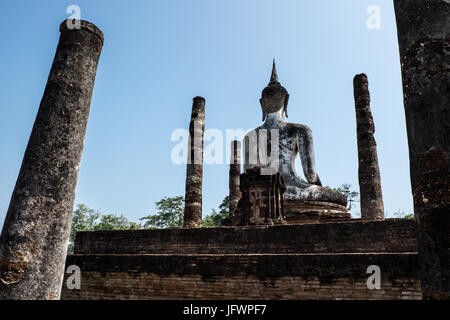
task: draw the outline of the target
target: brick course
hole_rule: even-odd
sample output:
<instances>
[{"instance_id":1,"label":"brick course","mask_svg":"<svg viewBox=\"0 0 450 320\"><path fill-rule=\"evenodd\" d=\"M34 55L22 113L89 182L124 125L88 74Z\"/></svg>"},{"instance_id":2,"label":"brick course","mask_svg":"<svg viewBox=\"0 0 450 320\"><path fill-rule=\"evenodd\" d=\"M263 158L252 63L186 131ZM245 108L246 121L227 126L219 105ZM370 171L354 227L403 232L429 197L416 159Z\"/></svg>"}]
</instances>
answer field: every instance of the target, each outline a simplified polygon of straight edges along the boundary
<instances>
[{"instance_id":1,"label":"brick course","mask_svg":"<svg viewBox=\"0 0 450 320\"><path fill-rule=\"evenodd\" d=\"M389 219L384 221L360 221L299 225L149 230L81 232L77 234L74 255L68 256L65 266L76 265L81 268L81 290L67 290L66 280L70 274L66 274L62 290L62 299L421 299L417 247L416 224L414 220L398 219ZM381 289L368 290L366 283L369 276L366 272L369 265L378 265L381 271Z\"/></svg>"},{"instance_id":2,"label":"brick course","mask_svg":"<svg viewBox=\"0 0 450 320\"><path fill-rule=\"evenodd\" d=\"M67 265L78 265L81 269L81 290L69 290L63 282L63 299L421 299L417 253L409 254L292 254L270 255L251 254L235 255L73 255L68 258ZM375 264L381 268L381 290L369 290L366 285L367 277L366 270L368 266Z\"/></svg>"},{"instance_id":3,"label":"brick course","mask_svg":"<svg viewBox=\"0 0 450 320\"><path fill-rule=\"evenodd\" d=\"M414 220L402 219L390 219L383 221L364 221L295 225L266 226L250 227L232 227L189 229L172 229L109 231L77 232L75 246L75 254L157 254L161 253L170 254L210 254L265 253L328 253L363 252L417 252L416 224Z\"/></svg>"}]
</instances>

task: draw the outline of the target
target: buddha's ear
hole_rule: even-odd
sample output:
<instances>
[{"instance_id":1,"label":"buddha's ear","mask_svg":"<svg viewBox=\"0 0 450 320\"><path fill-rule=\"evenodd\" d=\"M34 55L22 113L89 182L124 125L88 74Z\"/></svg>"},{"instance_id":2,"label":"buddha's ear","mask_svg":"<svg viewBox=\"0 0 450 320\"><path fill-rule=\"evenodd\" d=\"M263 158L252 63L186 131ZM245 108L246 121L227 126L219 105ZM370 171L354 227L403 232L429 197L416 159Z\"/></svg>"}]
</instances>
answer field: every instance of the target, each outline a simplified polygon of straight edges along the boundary
<instances>
[{"instance_id":1,"label":"buddha's ear","mask_svg":"<svg viewBox=\"0 0 450 320\"><path fill-rule=\"evenodd\" d=\"M262 102L262 99L258 100L260 101L260 103L263 115L262 116L262 121L265 121L267 115L265 111L264 110Z\"/></svg>"},{"instance_id":2,"label":"buddha's ear","mask_svg":"<svg viewBox=\"0 0 450 320\"><path fill-rule=\"evenodd\" d=\"M288 103L289 99L289 95L287 92L286 95L284 105L284 111L286 118L288 117L287 110Z\"/></svg>"}]
</instances>

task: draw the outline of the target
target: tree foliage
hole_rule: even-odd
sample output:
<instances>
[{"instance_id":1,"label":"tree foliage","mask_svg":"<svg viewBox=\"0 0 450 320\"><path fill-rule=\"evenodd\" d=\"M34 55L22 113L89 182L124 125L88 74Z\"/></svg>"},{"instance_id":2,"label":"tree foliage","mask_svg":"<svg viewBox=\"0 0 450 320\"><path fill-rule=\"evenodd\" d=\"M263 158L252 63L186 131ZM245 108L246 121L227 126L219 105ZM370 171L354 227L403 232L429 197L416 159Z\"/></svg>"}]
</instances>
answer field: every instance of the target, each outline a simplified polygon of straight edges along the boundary
<instances>
[{"instance_id":1,"label":"tree foliage","mask_svg":"<svg viewBox=\"0 0 450 320\"><path fill-rule=\"evenodd\" d=\"M108 214L103 215L98 211L93 210L86 205L82 203L77 205L77 206L73 213L70 237L69 242L69 253L73 253L73 250L76 232L81 231L89 231L112 230L119 230L140 229L142 225L130 221L122 215Z\"/></svg>"},{"instance_id":2,"label":"tree foliage","mask_svg":"<svg viewBox=\"0 0 450 320\"><path fill-rule=\"evenodd\" d=\"M359 198L359 193L355 191L352 190L352 186L349 184L343 184L339 187L333 189L335 190L342 193L347 196L348 202L348 210L351 211L352 209L352 216L360 216L360 213L355 210L355 203L360 201ZM401 210L397 210L394 214L395 217L400 218L410 219L414 219L414 214L412 213L405 213L405 212ZM385 211L385 216L389 216L390 215L386 212Z\"/></svg>"},{"instance_id":3,"label":"tree foliage","mask_svg":"<svg viewBox=\"0 0 450 320\"><path fill-rule=\"evenodd\" d=\"M352 186L350 184L344 183L346 184L343 184L339 187L334 189L337 191L347 196L348 208L349 212L352 208L354 203L359 201L358 196L359 198L359 192L358 192L351 190Z\"/></svg>"},{"instance_id":4,"label":"tree foliage","mask_svg":"<svg viewBox=\"0 0 450 320\"><path fill-rule=\"evenodd\" d=\"M175 197L165 197L156 203L156 213L152 215L149 215L140 219L141 221L145 221L144 224L144 228L156 228L179 227L183 227L184 201L184 196L177 196Z\"/></svg>"},{"instance_id":5,"label":"tree foliage","mask_svg":"<svg viewBox=\"0 0 450 320\"><path fill-rule=\"evenodd\" d=\"M177 196L173 197L165 197L156 203L156 213L139 219L144 222L144 228L156 228L179 227L183 227L184 201L184 196ZM221 226L222 220L229 216L229 198L227 195L219 206L219 212L213 209L211 213L202 219L202 227L214 227Z\"/></svg>"},{"instance_id":6,"label":"tree foliage","mask_svg":"<svg viewBox=\"0 0 450 320\"><path fill-rule=\"evenodd\" d=\"M398 218L411 219L415 219L415 217L413 213L405 213L405 212L401 210L397 210L394 214L394 216Z\"/></svg>"},{"instance_id":7,"label":"tree foliage","mask_svg":"<svg viewBox=\"0 0 450 320\"><path fill-rule=\"evenodd\" d=\"M221 226L222 224L222 220L228 217L229 215L229 196L227 196L223 199L222 203L219 206L219 212L213 209L211 213L204 218L203 217L202 226L205 227L214 227Z\"/></svg>"}]
</instances>

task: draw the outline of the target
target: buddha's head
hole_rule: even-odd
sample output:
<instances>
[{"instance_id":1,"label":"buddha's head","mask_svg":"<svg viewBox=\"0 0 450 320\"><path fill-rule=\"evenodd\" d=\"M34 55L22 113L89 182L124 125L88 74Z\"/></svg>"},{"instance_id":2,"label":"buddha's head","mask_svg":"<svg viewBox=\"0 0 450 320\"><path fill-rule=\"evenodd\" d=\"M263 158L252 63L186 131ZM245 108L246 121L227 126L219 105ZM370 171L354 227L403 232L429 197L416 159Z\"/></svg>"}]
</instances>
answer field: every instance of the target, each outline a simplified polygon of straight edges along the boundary
<instances>
[{"instance_id":1,"label":"buddha's head","mask_svg":"<svg viewBox=\"0 0 450 320\"><path fill-rule=\"evenodd\" d=\"M283 116L287 116L287 107L289 98L289 94L287 90L278 82L278 78L275 64L275 60L273 60L273 67L271 77L268 86L263 89L262 94L260 101L261 106L263 114L263 122L268 114L277 112L283 108Z\"/></svg>"}]
</instances>

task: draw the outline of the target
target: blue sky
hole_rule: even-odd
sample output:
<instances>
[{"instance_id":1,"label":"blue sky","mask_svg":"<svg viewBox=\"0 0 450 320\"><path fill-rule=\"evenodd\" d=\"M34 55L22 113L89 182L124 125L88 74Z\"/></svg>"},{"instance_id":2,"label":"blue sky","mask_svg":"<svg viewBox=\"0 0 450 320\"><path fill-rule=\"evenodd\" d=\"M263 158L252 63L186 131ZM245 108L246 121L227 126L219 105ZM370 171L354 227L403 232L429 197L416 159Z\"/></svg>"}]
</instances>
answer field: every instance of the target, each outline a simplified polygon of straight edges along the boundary
<instances>
[{"instance_id":1,"label":"blue sky","mask_svg":"<svg viewBox=\"0 0 450 320\"><path fill-rule=\"evenodd\" d=\"M26 146L44 89L59 37L58 25L69 16L65 9L70 5L78 5L81 10L81 18L93 22L105 33L105 41L98 69L75 203L84 203L105 213L122 214L132 220L155 212L155 202L164 196L184 195L185 166L172 164L170 154L176 143L170 140L175 129L188 127L193 97L199 95L206 98L206 128L229 129L252 129L262 124L259 98L270 77L272 57L276 58L279 78L290 94L288 121L307 124L313 131L318 174L324 184L332 186L349 183L358 191L356 130L352 80L355 74L365 72L369 78L385 207L388 217L398 210L412 212L408 153L394 12L391 0L296 1L240 0L82 1L47 0L35 1L0 1L0 37L2 46L0 52L0 226L4 219ZM217 207L228 191L228 165L222 164L204 166L203 202L204 214ZM381 8L381 29L368 29L365 24L369 16L366 11L371 4Z\"/></svg>"}]
</instances>

